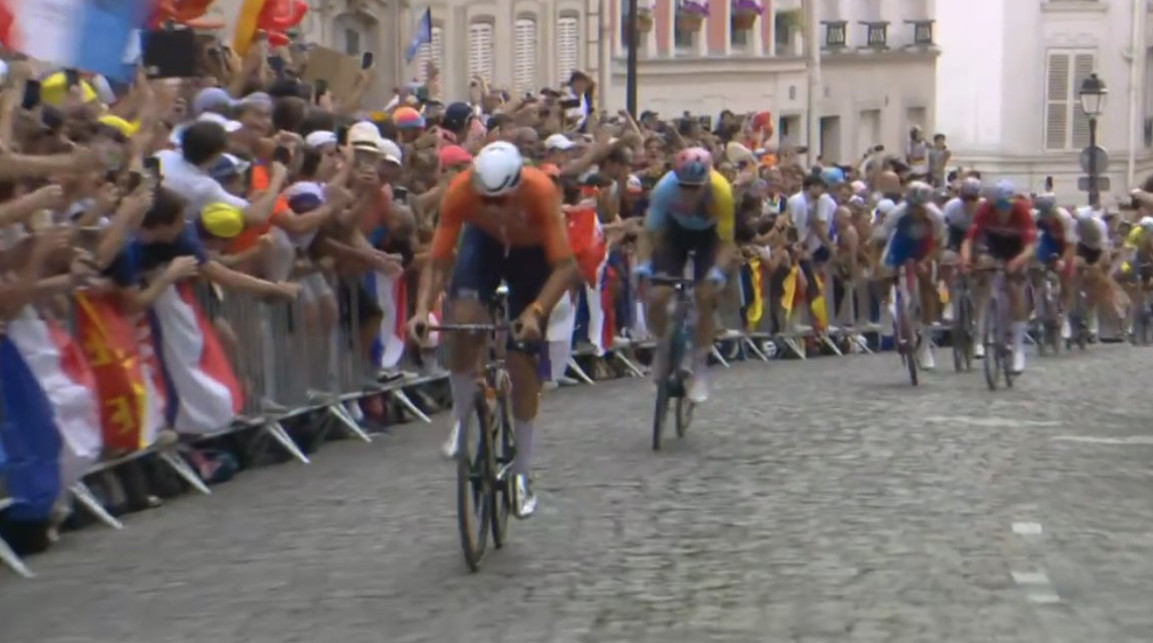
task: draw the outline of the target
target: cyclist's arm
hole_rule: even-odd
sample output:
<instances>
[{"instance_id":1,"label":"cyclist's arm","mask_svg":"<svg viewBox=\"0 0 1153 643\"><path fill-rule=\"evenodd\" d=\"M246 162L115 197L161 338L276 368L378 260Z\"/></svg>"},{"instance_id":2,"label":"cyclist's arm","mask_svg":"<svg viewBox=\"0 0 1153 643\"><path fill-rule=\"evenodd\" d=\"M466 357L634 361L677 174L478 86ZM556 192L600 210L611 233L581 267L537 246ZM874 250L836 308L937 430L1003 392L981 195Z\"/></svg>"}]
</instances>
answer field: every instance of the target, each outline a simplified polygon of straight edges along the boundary
<instances>
[{"instance_id":1,"label":"cyclist's arm","mask_svg":"<svg viewBox=\"0 0 1153 643\"><path fill-rule=\"evenodd\" d=\"M928 212L931 225L931 232L933 236L933 246L927 258L928 261L939 261L942 253L947 243L947 227L944 215L938 207L932 204L928 204Z\"/></svg>"},{"instance_id":2,"label":"cyclist's arm","mask_svg":"<svg viewBox=\"0 0 1153 643\"><path fill-rule=\"evenodd\" d=\"M1013 206L1016 209L1015 213L1016 223L1021 230L1022 242L1022 250L1012 261L1015 263L1020 263L1022 267L1027 264L1029 259L1035 256L1037 231L1030 210L1019 202Z\"/></svg>"},{"instance_id":3,"label":"cyclist's arm","mask_svg":"<svg viewBox=\"0 0 1153 643\"><path fill-rule=\"evenodd\" d=\"M552 268L551 273L536 298L535 303L540 306L541 316L554 309L559 300L575 285L579 282L579 271L567 235L567 229L564 216L561 210L561 203L559 194L545 192L528 201L534 205L529 213L535 220L533 224L539 226L541 231L541 241L547 258ZM551 191L551 182L548 186Z\"/></svg>"},{"instance_id":4,"label":"cyclist's arm","mask_svg":"<svg viewBox=\"0 0 1153 643\"><path fill-rule=\"evenodd\" d=\"M666 229L669 217L668 208L669 199L668 194L668 175L659 181L652 191L649 205L644 218L644 230L642 234L638 234L637 253L638 261L643 263L650 260L658 236Z\"/></svg>"},{"instance_id":5,"label":"cyclist's arm","mask_svg":"<svg viewBox=\"0 0 1153 643\"><path fill-rule=\"evenodd\" d=\"M464 189L454 189L450 186L445 194L440 207L440 216L433 235L428 254L428 260L421 274L415 308L422 313L429 311L436 297L444 288L454 263L456 246L463 227L464 220L463 216L469 206L468 195Z\"/></svg>"}]
</instances>

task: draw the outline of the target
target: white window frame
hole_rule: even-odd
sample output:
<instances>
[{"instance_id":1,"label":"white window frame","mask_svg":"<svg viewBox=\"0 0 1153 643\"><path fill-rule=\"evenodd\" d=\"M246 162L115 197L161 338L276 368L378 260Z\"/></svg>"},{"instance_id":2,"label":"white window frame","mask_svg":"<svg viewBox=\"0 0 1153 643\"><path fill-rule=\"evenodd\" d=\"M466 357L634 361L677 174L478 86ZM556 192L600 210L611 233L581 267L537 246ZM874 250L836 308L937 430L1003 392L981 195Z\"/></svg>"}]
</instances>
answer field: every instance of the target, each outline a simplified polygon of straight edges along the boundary
<instances>
[{"instance_id":1,"label":"white window frame","mask_svg":"<svg viewBox=\"0 0 1153 643\"><path fill-rule=\"evenodd\" d=\"M536 76L539 41L539 32L538 21L534 15L523 15L514 19L512 41L513 65L513 83L514 95L520 96L528 92L535 93L537 82ZM522 44L528 47L528 51L522 55L521 49ZM522 43L522 38L526 36L530 39L528 43Z\"/></svg>"},{"instance_id":2,"label":"white window frame","mask_svg":"<svg viewBox=\"0 0 1153 643\"><path fill-rule=\"evenodd\" d=\"M556 35L557 77L559 83L566 82L573 71L580 68L580 45L581 23L580 16L574 13L564 13L558 18ZM562 34L570 24L572 29L572 38L571 51L565 51L565 43L562 39Z\"/></svg>"}]
</instances>

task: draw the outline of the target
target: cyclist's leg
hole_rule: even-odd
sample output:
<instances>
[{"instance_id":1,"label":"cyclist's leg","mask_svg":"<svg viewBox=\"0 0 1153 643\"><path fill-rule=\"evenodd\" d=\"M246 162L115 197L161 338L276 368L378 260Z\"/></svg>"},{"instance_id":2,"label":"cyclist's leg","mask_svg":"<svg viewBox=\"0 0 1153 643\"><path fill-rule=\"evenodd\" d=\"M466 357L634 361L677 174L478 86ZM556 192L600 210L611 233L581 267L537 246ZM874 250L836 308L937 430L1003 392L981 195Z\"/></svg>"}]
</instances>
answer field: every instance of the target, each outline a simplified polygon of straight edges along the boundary
<instances>
[{"instance_id":1,"label":"cyclist's leg","mask_svg":"<svg viewBox=\"0 0 1153 643\"><path fill-rule=\"evenodd\" d=\"M676 277L683 276L692 240L691 233L680 226L670 218L663 233L654 242L652 258L652 269L654 274ZM651 333L658 342L662 342L666 334L668 322L668 306L673 294L672 286L654 286L650 285L647 295L646 322ZM658 379L666 376L668 365L664 364L666 356L662 350L655 350L652 366L652 375Z\"/></svg>"},{"instance_id":2,"label":"cyclist's leg","mask_svg":"<svg viewBox=\"0 0 1153 643\"><path fill-rule=\"evenodd\" d=\"M974 319L976 323L977 332L982 333L985 327L986 317L990 295L991 273L984 271L995 266L996 260L989 247L985 246L981 248L973 248L976 255L975 267L983 271L978 273L972 283L972 294L974 306ZM985 354L985 349L983 341L977 341L974 346L974 357L983 358Z\"/></svg>"},{"instance_id":3,"label":"cyclist's leg","mask_svg":"<svg viewBox=\"0 0 1153 643\"><path fill-rule=\"evenodd\" d=\"M512 385L512 411L516 449L516 457L512 469L516 477L516 516L524 518L534 514L537 501L531 485L531 464L534 440L534 426L539 408L540 379L538 374L539 346L534 346L527 351L510 347L507 356L507 363ZM517 319L536 299L553 271L542 247L513 248L504 260L502 272L509 289L508 302L508 319ZM542 332L547 332L547 319L542 324Z\"/></svg>"},{"instance_id":4,"label":"cyclist's leg","mask_svg":"<svg viewBox=\"0 0 1153 643\"><path fill-rule=\"evenodd\" d=\"M466 226L460 240L457 260L448 291L447 323L456 324L483 324L491 321L485 306L499 285L501 275L499 270L504 254L504 247L474 226ZM452 333L447 336L448 348L447 356L452 403L452 430L441 451L448 457L455 456L458 428L467 428L471 419L477 383L476 370L486 339L483 334L465 333Z\"/></svg>"},{"instance_id":5,"label":"cyclist's leg","mask_svg":"<svg viewBox=\"0 0 1153 643\"><path fill-rule=\"evenodd\" d=\"M964 239L966 229L949 226L948 231L948 239L946 247L943 251L938 269L940 278L945 284L948 291L948 302L943 308L941 317L944 322L950 322L954 319L955 297L954 284L959 251Z\"/></svg>"},{"instance_id":6,"label":"cyclist's leg","mask_svg":"<svg viewBox=\"0 0 1153 643\"><path fill-rule=\"evenodd\" d=\"M688 394L691 400L698 403L705 401L708 396L708 361L711 354L715 336L715 317L714 313L720 292L716 285L706 279L708 273L715 265L719 241L713 228L701 231L692 231L690 247L694 250L694 275L697 312L694 333L692 367L693 377L689 384Z\"/></svg>"},{"instance_id":7,"label":"cyclist's leg","mask_svg":"<svg viewBox=\"0 0 1153 643\"><path fill-rule=\"evenodd\" d=\"M1024 348L1029 312L1025 288L1027 279L1023 273L1006 274L1005 281L1005 287L1011 321L1010 326L1013 354L1012 370L1018 373L1023 372L1025 365L1025 352ZM1018 252L1014 252L1000 258L1006 262L1011 260L1020 254L1018 247Z\"/></svg>"}]
</instances>

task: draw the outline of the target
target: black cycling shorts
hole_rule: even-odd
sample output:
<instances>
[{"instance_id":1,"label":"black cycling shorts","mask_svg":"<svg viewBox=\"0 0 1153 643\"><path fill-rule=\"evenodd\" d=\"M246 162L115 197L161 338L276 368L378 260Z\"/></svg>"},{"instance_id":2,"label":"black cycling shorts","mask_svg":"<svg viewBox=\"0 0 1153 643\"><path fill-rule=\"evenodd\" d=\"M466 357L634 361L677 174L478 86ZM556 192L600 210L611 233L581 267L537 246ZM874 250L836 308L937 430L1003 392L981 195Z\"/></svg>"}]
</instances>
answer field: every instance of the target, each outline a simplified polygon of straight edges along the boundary
<instances>
[{"instance_id":1,"label":"black cycling shorts","mask_svg":"<svg viewBox=\"0 0 1153 643\"><path fill-rule=\"evenodd\" d=\"M715 226L702 230L694 230L683 227L673 218L669 217L652 256L652 269L654 274L661 274L678 278L683 275L690 251L694 253L694 280L698 282L703 281L709 270L714 266L719 243Z\"/></svg>"}]
</instances>

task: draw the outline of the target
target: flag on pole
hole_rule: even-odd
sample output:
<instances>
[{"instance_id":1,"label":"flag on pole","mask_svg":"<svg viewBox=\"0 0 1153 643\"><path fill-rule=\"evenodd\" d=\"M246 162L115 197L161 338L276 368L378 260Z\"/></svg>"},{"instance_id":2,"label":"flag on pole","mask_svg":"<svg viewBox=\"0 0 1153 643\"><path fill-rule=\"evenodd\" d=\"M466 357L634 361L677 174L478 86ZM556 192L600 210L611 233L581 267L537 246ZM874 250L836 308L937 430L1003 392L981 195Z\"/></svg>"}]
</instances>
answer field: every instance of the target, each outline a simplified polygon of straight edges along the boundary
<instances>
[{"instance_id":1,"label":"flag on pole","mask_svg":"<svg viewBox=\"0 0 1153 643\"><path fill-rule=\"evenodd\" d=\"M426 8L421 17L413 37L408 46L405 53L406 63L411 64L415 58L419 50L422 45L431 43L431 9Z\"/></svg>"},{"instance_id":2,"label":"flag on pole","mask_svg":"<svg viewBox=\"0 0 1153 643\"><path fill-rule=\"evenodd\" d=\"M139 30L143 27L153 3L148 0L103 0L99 2L82 0L0 0L0 42L6 49L18 51L30 57L60 66L98 73L119 80L131 80L139 47Z\"/></svg>"}]
</instances>

